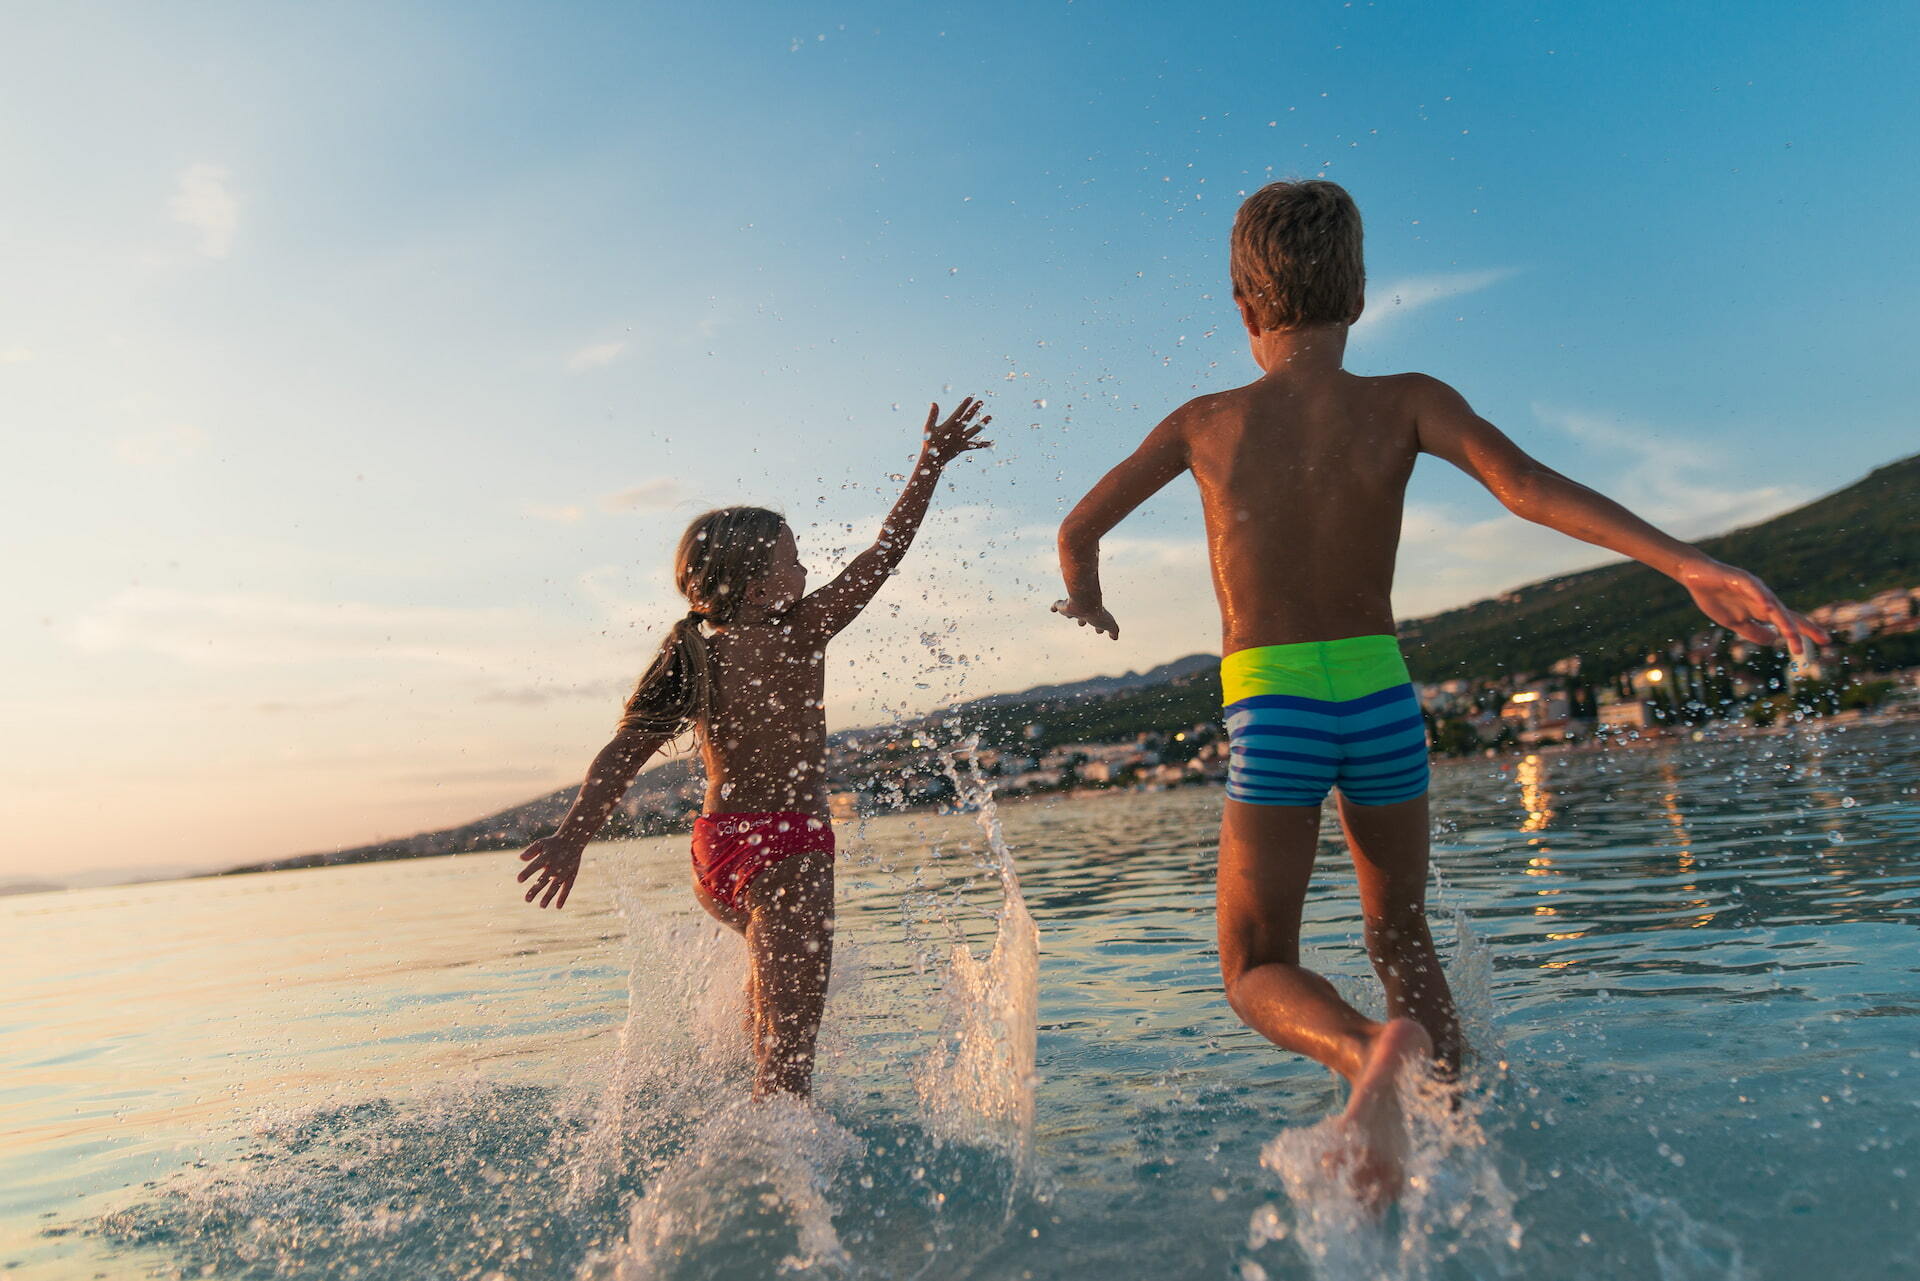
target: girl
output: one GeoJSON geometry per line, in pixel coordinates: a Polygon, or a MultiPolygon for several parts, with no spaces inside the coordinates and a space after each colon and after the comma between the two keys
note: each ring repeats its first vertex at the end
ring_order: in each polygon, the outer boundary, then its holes
{"type": "Polygon", "coordinates": [[[525,849],[519,881],[537,877],[525,898],[564,908],[586,847],[648,759],[689,726],[695,730],[706,774],[705,812],[695,820],[692,844],[694,893],[706,910],[745,937],[749,950],[749,1014],[756,1070],[755,1093],[807,1094],[832,955],[834,837],[825,806],[824,653],[827,643],[857,617],[903,558],[928,508],[941,471],[955,456],[990,444],[977,436],[992,417],[974,420],[982,403],[969,398],[943,422],[930,406],[919,462],[875,541],[827,585],[807,595],[793,531],[780,515],[760,507],[723,508],[700,516],[686,529],[676,555],[676,585],[692,607],[672,631],[628,700],[614,737],[596,756],[574,802],[555,834],[525,849]]]}

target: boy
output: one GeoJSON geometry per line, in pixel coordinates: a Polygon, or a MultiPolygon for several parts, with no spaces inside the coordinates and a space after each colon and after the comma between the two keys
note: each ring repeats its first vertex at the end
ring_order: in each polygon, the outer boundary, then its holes
{"type": "Polygon", "coordinates": [[[1396,1083],[1402,1067],[1425,1063],[1451,1074],[1463,1048],[1448,985],[1436,958],[1424,911],[1428,857],[1427,754],[1420,708],[1397,646],[1390,593],[1406,483],[1419,453],[1435,454],[1474,476],[1514,514],[1644,562],[1682,584],[1708,618],[1756,644],[1785,644],[1797,658],[1825,635],[1749,573],[1719,563],[1529,457],[1446,385],[1422,374],[1361,378],[1341,368],[1349,327],[1362,314],[1364,282],[1361,217],[1349,194],[1329,181],[1273,182],[1240,208],[1230,240],[1233,294],[1263,377],[1244,387],[1191,400],[1162,422],[1070,512],[1058,534],[1067,597],[1054,610],[1118,639],[1118,627],[1104,605],[1098,573],[1098,540],[1150,495],[1189,469],[1199,486],[1223,631],[1222,678],[1232,756],[1218,858],[1217,923],[1222,972],[1229,1003],[1242,1020],[1281,1047],[1306,1054],[1345,1077],[1353,1086],[1347,1111],[1359,1190],[1373,1200],[1398,1194],[1404,1130],[1396,1083]],[[1373,1022],[1344,1002],[1325,979],[1299,965],[1299,926],[1327,791],[1338,787],[1338,813],[1358,875],[1369,957],[1386,991],[1389,1021],[1373,1022]]]}

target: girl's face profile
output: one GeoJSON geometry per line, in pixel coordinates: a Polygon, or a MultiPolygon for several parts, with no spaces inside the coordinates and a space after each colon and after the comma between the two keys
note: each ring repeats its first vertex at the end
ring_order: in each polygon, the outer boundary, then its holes
{"type": "Polygon", "coordinates": [[[807,571],[799,559],[796,539],[790,527],[783,525],[776,539],[771,566],[764,580],[757,586],[767,607],[775,611],[785,610],[798,601],[805,593],[807,571]]]}

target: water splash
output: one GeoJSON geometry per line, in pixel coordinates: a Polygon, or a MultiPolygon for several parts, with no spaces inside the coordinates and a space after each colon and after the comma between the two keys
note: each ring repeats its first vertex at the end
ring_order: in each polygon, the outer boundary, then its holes
{"type": "Polygon", "coordinates": [[[845,1269],[852,1261],[832,1223],[836,1207],[829,1194],[837,1171],[865,1148],[860,1140],[811,1103],[787,1095],[758,1100],[739,1098],[718,1110],[697,1130],[686,1150],[653,1180],[631,1209],[629,1230],[619,1249],[589,1260],[580,1273],[581,1281],[644,1281],[671,1276],[753,1277],[816,1268],[845,1269]]]}
{"type": "Polygon", "coordinates": [[[962,937],[951,943],[944,980],[946,1007],[939,1041],[913,1070],[916,1087],[933,1132],[963,1142],[990,1145],[1005,1154],[1016,1167],[1016,1188],[1030,1168],[1033,1141],[1037,1011],[1038,935],[1021,890],[990,787],[979,771],[973,755],[978,739],[970,738],[944,756],[943,765],[962,805],[972,808],[986,840],[983,862],[997,877],[1001,895],[992,947],[983,960],[962,937]]]}
{"type": "Polygon", "coordinates": [[[581,1137],[567,1139],[570,1150],[555,1154],[567,1172],[567,1205],[577,1208],[600,1196],[616,1172],[625,1165],[636,1137],[654,1142],[699,1120],[719,1090],[733,1096],[747,1091],[750,1067],[744,1034],[746,955],[738,936],[704,917],[670,921],[653,914],[623,887],[617,895],[629,938],[628,1015],[620,1028],[591,1120],[581,1137]]]}
{"type": "MultiPolygon", "coordinates": [[[[1261,1164],[1281,1178],[1287,1202],[1262,1206],[1249,1223],[1247,1249],[1254,1253],[1276,1243],[1290,1243],[1312,1275],[1325,1281],[1424,1281],[1465,1259],[1476,1277],[1513,1275],[1524,1232],[1516,1215],[1517,1197],[1506,1182],[1482,1121],[1506,1065],[1497,1056],[1492,1014],[1490,954],[1463,912],[1453,913],[1455,941],[1447,968],[1463,1030],[1476,1052],[1461,1083],[1447,1087],[1425,1076],[1405,1076],[1398,1086],[1408,1130],[1405,1188],[1397,1204],[1382,1214],[1355,1197],[1345,1172],[1352,1153],[1350,1134],[1340,1116],[1282,1132],[1262,1149],[1261,1164]]],[[[1257,1259],[1247,1259],[1242,1274],[1265,1277],[1267,1270],[1257,1259]]]]}

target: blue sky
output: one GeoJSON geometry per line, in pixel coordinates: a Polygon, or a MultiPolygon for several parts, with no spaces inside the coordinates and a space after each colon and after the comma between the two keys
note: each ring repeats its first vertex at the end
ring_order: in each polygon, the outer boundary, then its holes
{"type": "MultiPolygon", "coordinates": [[[[1367,217],[1371,308],[1350,349],[1355,370],[1436,372],[1543,457],[1691,535],[1770,515],[1913,449],[1916,174],[1911,6],[1263,5],[1075,4],[931,6],[77,5],[14,10],[0,58],[0,147],[10,178],[0,216],[0,422],[10,459],[0,517],[16,556],[0,645],[26,732],[8,736],[1,877],[205,865],[351,843],[472,817],[573,778],[674,607],[664,570],[677,529],[712,502],[772,501],[794,518],[817,576],[872,533],[928,400],[990,395],[998,449],[959,465],[904,576],[836,656],[829,709],[843,726],[950,697],[1145,665],[1217,645],[1192,493],[1170,489],[1114,540],[1109,592],[1127,639],[1114,647],[1050,620],[1049,532],[1066,505],[1181,399],[1253,377],[1225,282],[1225,236],[1240,195],[1270,178],[1326,174],[1353,189],[1367,217]]],[[[1415,615],[1597,559],[1588,548],[1516,525],[1468,483],[1428,462],[1413,484],[1397,602],[1415,615]]]]}

